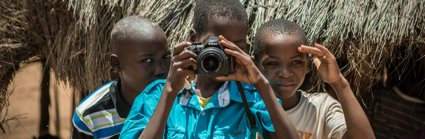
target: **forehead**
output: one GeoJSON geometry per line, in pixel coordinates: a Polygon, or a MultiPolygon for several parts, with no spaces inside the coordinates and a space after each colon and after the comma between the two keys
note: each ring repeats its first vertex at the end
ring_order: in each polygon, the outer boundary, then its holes
{"type": "Polygon", "coordinates": [[[214,35],[219,36],[217,35],[222,35],[227,39],[233,42],[243,40],[247,39],[246,38],[247,33],[248,29],[247,25],[243,23],[223,18],[219,18],[216,20],[212,21],[207,24],[206,31],[201,35],[201,39],[205,40],[207,38],[204,36],[209,36],[214,35]]]}
{"type": "Polygon", "coordinates": [[[137,53],[144,52],[142,53],[152,52],[156,52],[165,51],[167,48],[167,42],[165,34],[160,28],[157,29],[147,34],[135,31],[126,32],[126,39],[120,41],[115,44],[117,46],[117,50],[120,51],[126,52],[126,54],[137,53]]]}
{"type": "Polygon", "coordinates": [[[166,39],[166,36],[163,30],[158,26],[152,26],[148,28],[150,29],[142,29],[144,30],[137,29],[133,29],[129,28],[124,30],[123,32],[123,36],[127,37],[122,40],[129,41],[144,41],[148,42],[151,41],[162,40],[166,39]]]}
{"type": "Polygon", "coordinates": [[[267,36],[264,36],[263,42],[264,44],[265,50],[265,54],[275,56],[286,56],[290,57],[298,55],[302,55],[302,53],[300,52],[298,52],[298,47],[301,46],[302,42],[302,40],[301,38],[294,35],[271,35],[267,36]]]}

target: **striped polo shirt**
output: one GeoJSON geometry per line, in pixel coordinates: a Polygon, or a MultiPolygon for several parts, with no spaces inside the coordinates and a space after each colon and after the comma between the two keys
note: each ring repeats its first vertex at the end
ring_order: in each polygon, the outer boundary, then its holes
{"type": "Polygon", "coordinates": [[[97,89],[88,96],[76,107],[72,120],[74,128],[79,132],[91,136],[95,138],[117,138],[123,126],[124,121],[128,114],[131,106],[124,101],[119,92],[119,81],[112,81],[97,89]]]}

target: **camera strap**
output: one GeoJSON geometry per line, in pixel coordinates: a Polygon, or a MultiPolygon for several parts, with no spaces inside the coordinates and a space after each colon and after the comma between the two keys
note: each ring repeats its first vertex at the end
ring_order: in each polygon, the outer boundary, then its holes
{"type": "Polygon", "coordinates": [[[244,108],[248,117],[249,121],[251,127],[249,128],[256,130],[256,122],[255,117],[249,108],[245,94],[241,82],[237,81],[236,82],[238,90],[241,95],[243,102],[244,108]]]}

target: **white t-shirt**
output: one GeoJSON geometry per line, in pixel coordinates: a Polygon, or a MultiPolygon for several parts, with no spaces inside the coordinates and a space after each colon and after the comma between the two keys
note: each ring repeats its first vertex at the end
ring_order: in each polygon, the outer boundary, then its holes
{"type": "Polygon", "coordinates": [[[346,131],[346,125],[344,116],[342,108],[339,102],[326,93],[307,93],[301,90],[296,93],[301,93],[300,102],[293,108],[285,111],[286,112],[296,127],[302,139],[340,139],[342,138],[346,131]]]}

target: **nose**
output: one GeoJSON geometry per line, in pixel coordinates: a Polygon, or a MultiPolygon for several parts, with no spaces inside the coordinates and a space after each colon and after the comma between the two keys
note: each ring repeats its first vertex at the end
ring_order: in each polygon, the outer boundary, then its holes
{"type": "Polygon", "coordinates": [[[287,66],[281,66],[280,70],[278,72],[278,76],[282,78],[288,78],[292,76],[292,72],[289,70],[287,66]]]}
{"type": "Polygon", "coordinates": [[[159,62],[155,64],[154,71],[155,77],[160,78],[165,78],[166,74],[167,74],[167,70],[169,65],[166,63],[169,63],[168,60],[159,60],[159,62]]]}

